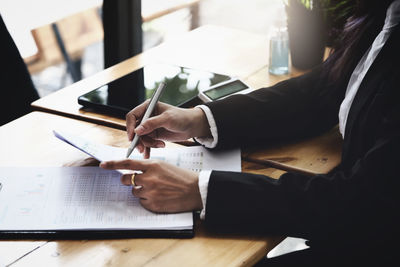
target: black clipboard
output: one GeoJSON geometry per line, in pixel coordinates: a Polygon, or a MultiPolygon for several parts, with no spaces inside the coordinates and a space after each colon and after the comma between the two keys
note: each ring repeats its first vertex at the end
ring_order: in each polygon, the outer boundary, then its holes
{"type": "Polygon", "coordinates": [[[190,229],[178,230],[60,230],[54,231],[50,230],[46,231],[0,231],[0,240],[46,240],[50,239],[57,240],[81,240],[85,239],[90,240],[117,239],[147,238],[194,238],[194,228],[190,229]]]}
{"type": "Polygon", "coordinates": [[[86,239],[90,240],[113,239],[149,238],[193,238],[195,233],[193,225],[191,229],[171,230],[168,229],[164,230],[67,230],[42,230],[38,231],[32,230],[33,231],[17,230],[6,230],[4,231],[0,230],[0,240],[42,240],[46,239],[63,240],[79,240],[86,239]]]}
{"type": "Polygon", "coordinates": [[[41,240],[45,239],[68,240],[80,240],[84,239],[93,240],[110,239],[153,238],[194,238],[194,229],[190,230],[110,230],[96,231],[88,230],[90,231],[80,230],[46,231],[0,231],[0,240],[14,240],[18,239],[29,240],[41,240]]]}

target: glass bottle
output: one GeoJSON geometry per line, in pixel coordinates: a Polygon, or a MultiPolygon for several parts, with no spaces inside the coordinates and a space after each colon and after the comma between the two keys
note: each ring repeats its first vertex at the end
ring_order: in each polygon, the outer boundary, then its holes
{"type": "Polygon", "coordinates": [[[278,14],[278,18],[274,22],[271,32],[269,42],[270,47],[269,62],[269,73],[276,75],[283,75],[289,73],[289,44],[287,27],[286,23],[285,16],[279,16],[278,14]]]}

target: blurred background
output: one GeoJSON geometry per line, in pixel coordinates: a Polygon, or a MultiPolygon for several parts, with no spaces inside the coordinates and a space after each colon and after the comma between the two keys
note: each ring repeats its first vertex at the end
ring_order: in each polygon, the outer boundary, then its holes
{"type": "MultiPolygon", "coordinates": [[[[34,83],[41,97],[104,69],[102,11],[103,0],[38,0],[34,1],[24,0],[1,0],[0,5],[0,12],[29,69],[34,83]],[[78,73],[73,77],[67,66],[67,61],[78,73]],[[68,58],[66,59],[62,52],[63,47],[68,58]]],[[[276,8],[281,4],[282,0],[181,0],[142,0],[141,4],[143,39],[143,51],[198,27],[209,24],[229,27],[265,35],[267,35],[269,26],[272,22],[276,8]]]]}

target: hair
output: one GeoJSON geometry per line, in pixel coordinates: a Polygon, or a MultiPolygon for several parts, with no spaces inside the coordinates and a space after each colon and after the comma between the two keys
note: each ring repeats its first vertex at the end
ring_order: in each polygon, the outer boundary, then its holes
{"type": "Polygon", "coordinates": [[[325,63],[330,80],[335,81],[339,79],[339,77],[348,77],[365,52],[369,47],[384,25],[384,20],[386,16],[386,11],[389,6],[394,0],[357,0],[352,16],[347,21],[343,29],[340,40],[334,44],[332,53],[325,63]]]}

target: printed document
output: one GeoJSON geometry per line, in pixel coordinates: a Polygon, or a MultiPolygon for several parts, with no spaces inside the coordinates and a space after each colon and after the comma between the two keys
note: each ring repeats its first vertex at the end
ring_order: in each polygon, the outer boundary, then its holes
{"type": "MultiPolygon", "coordinates": [[[[202,170],[213,170],[232,171],[241,172],[241,162],[240,149],[236,149],[225,151],[210,151],[202,146],[183,147],[171,148],[162,148],[152,149],[150,158],[162,160],[177,166],[198,172],[202,170]]],[[[73,146],[100,161],[116,160],[121,159],[125,159],[127,148],[116,147],[92,142],[79,136],[73,135],[64,131],[54,131],[55,136],[61,140],[73,146]]],[[[135,149],[129,157],[131,159],[143,159],[143,156],[135,149]]]]}
{"type": "Polygon", "coordinates": [[[2,167],[0,171],[0,179],[2,186],[0,193],[0,231],[14,230],[25,231],[40,230],[89,230],[93,229],[128,230],[152,229],[150,230],[171,229],[177,230],[186,229],[191,229],[193,224],[193,213],[163,214],[156,214],[146,210],[139,204],[139,199],[134,197],[131,193],[132,188],[121,184],[120,179],[121,174],[115,171],[105,170],[98,167],[28,167],[24,168],[2,167]]]}
{"type": "MultiPolygon", "coordinates": [[[[106,170],[96,167],[0,167],[0,231],[33,231],[70,230],[182,230],[193,228],[193,212],[170,214],[159,214],[148,211],[141,206],[138,198],[134,197],[131,192],[131,186],[122,185],[120,181],[121,171],[106,170]]],[[[212,170],[241,171],[240,150],[235,150],[219,152],[211,152],[200,146],[186,147],[153,149],[150,158],[164,160],[175,165],[198,172],[204,169],[212,170]]],[[[120,148],[91,142],[81,137],[58,131],[53,133],[63,141],[101,161],[121,159],[125,158],[127,148],[120,148]]],[[[142,155],[136,151],[129,157],[142,159],[142,155]]]]}

